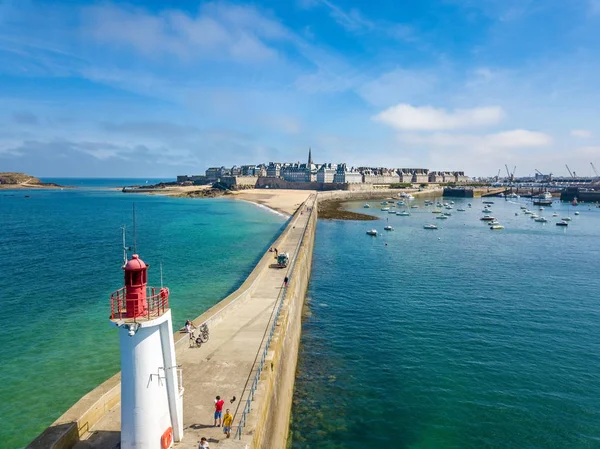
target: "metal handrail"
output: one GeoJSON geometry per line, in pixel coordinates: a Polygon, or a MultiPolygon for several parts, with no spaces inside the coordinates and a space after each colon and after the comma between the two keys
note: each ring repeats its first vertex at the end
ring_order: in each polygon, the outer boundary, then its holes
{"type": "MultiPolygon", "coordinates": [[[[243,431],[245,427],[248,415],[251,409],[251,405],[262,373],[267,355],[283,304],[288,287],[285,284],[277,298],[278,303],[277,307],[260,361],[251,386],[250,391],[243,410],[234,439],[241,439],[243,431]]],[[[288,284],[290,276],[294,269],[297,261],[300,248],[304,240],[309,223],[312,216],[313,210],[317,197],[315,193],[311,206],[311,210],[300,240],[297,246],[293,261],[286,274],[288,277],[288,284]]],[[[298,213],[301,209],[297,209],[294,219],[297,219],[298,213]]],[[[310,198],[303,203],[306,205],[310,198]]]]}
{"type": "MultiPolygon", "coordinates": [[[[165,287],[147,287],[146,302],[146,311],[143,315],[135,317],[135,319],[141,319],[145,318],[149,320],[161,316],[168,309],[169,289],[165,287]]],[[[114,292],[110,295],[111,309],[111,319],[122,319],[126,317],[127,313],[126,288],[122,287],[114,292]]]]}

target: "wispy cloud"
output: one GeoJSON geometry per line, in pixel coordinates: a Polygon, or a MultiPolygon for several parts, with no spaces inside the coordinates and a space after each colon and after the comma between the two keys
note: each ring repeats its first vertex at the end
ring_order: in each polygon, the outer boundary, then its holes
{"type": "Polygon", "coordinates": [[[34,125],[38,124],[38,118],[36,115],[29,112],[15,112],[12,117],[13,121],[17,124],[26,125],[34,125]]]}
{"type": "Polygon", "coordinates": [[[571,130],[570,134],[575,137],[582,138],[589,138],[593,135],[591,131],[583,129],[574,129],[576,130],[571,130]]]}
{"type": "Polygon", "coordinates": [[[447,112],[446,110],[429,106],[417,107],[407,104],[399,104],[383,111],[372,118],[375,120],[401,130],[441,130],[467,128],[477,127],[491,125],[499,123],[505,115],[502,108],[496,106],[475,108],[471,109],[457,109],[451,112],[447,112]]]}
{"type": "Polygon", "coordinates": [[[120,47],[128,46],[142,53],[147,57],[168,55],[187,60],[207,58],[220,59],[226,57],[245,62],[270,60],[277,56],[277,50],[267,41],[277,41],[288,37],[287,30],[278,23],[258,13],[254,8],[246,6],[236,6],[218,3],[209,3],[204,6],[194,15],[189,15],[177,10],[167,10],[160,13],[151,13],[141,8],[123,7],[108,4],[88,7],[84,11],[84,19],[83,28],[90,37],[101,44],[109,44],[120,47]]]}
{"type": "Polygon", "coordinates": [[[478,135],[476,134],[457,134],[435,133],[430,135],[408,134],[399,134],[398,139],[403,142],[408,143],[432,145],[438,147],[470,147],[489,150],[507,148],[516,148],[537,147],[546,146],[553,142],[550,135],[543,133],[521,129],[502,131],[502,132],[478,135]]]}

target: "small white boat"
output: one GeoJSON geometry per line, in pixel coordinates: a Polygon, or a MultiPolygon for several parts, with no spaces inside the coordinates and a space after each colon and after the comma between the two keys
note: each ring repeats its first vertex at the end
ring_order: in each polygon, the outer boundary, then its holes
{"type": "Polygon", "coordinates": [[[443,212],[439,209],[435,209],[431,211],[432,213],[436,214],[440,214],[443,212]]]}
{"type": "Polygon", "coordinates": [[[381,208],[381,211],[388,211],[391,209],[388,207],[385,207],[381,208]]]}
{"type": "Polygon", "coordinates": [[[436,219],[447,219],[449,218],[445,215],[440,215],[436,216],[436,219]]]}
{"type": "Polygon", "coordinates": [[[480,218],[481,221],[494,221],[495,219],[495,217],[489,215],[485,215],[485,216],[480,218]]]}
{"type": "Polygon", "coordinates": [[[569,217],[565,217],[561,219],[563,220],[561,221],[565,221],[565,222],[573,220],[569,217]]]}
{"type": "Polygon", "coordinates": [[[399,201],[398,200],[397,205],[401,206],[405,205],[405,202],[403,201],[399,201]]]}
{"type": "Polygon", "coordinates": [[[441,202],[437,202],[436,207],[441,207],[439,208],[443,207],[443,204],[441,202]]]}
{"type": "Polygon", "coordinates": [[[530,215],[534,213],[533,212],[526,209],[522,212],[526,215],[530,215]]]}
{"type": "Polygon", "coordinates": [[[449,205],[449,203],[445,202],[443,204],[444,208],[445,207],[449,205]]]}
{"type": "Polygon", "coordinates": [[[536,219],[540,217],[536,214],[534,213],[533,212],[530,216],[531,219],[536,219]]]}
{"type": "Polygon", "coordinates": [[[368,203],[363,206],[365,208],[370,208],[371,207],[368,203]]]}
{"type": "Polygon", "coordinates": [[[568,226],[568,222],[564,221],[560,221],[556,223],[556,226],[568,226]]]}
{"type": "Polygon", "coordinates": [[[431,224],[428,224],[423,226],[424,229],[433,230],[437,229],[439,228],[435,225],[431,224]]]}
{"type": "Polygon", "coordinates": [[[489,229],[494,230],[501,230],[505,228],[503,226],[499,224],[496,224],[489,227],[491,228],[489,229]]]}
{"type": "Polygon", "coordinates": [[[446,205],[445,209],[450,210],[454,209],[453,208],[453,206],[449,206],[451,205],[447,206],[446,205]]]}
{"type": "Polygon", "coordinates": [[[366,231],[366,234],[369,235],[373,236],[377,236],[377,230],[373,229],[371,230],[366,231]]]}
{"type": "Polygon", "coordinates": [[[495,220],[493,221],[488,222],[488,225],[492,226],[501,224],[496,220],[495,220]]]}
{"type": "Polygon", "coordinates": [[[580,212],[576,211],[575,213],[574,211],[574,215],[580,215],[580,212]]]}
{"type": "Polygon", "coordinates": [[[416,209],[420,207],[417,205],[412,205],[411,208],[416,209]]]}
{"type": "Polygon", "coordinates": [[[384,205],[388,205],[388,201],[382,201],[380,204],[386,206],[384,205]]]}
{"type": "Polygon", "coordinates": [[[394,210],[389,210],[388,213],[390,214],[394,214],[397,212],[394,210]]]}
{"type": "Polygon", "coordinates": [[[397,212],[396,215],[399,216],[410,216],[410,213],[407,211],[403,211],[401,212],[397,212]]]}
{"type": "Polygon", "coordinates": [[[553,213],[552,216],[555,217],[559,216],[559,214],[557,213],[553,213]]]}
{"type": "Polygon", "coordinates": [[[537,222],[545,223],[549,221],[544,217],[538,217],[537,219],[536,217],[534,221],[537,222]]]}
{"type": "Polygon", "coordinates": [[[458,208],[457,211],[462,212],[466,211],[466,209],[462,208],[458,208]]]}
{"type": "Polygon", "coordinates": [[[450,204],[452,204],[452,205],[456,203],[453,201],[451,201],[450,204]]]}
{"type": "Polygon", "coordinates": [[[519,207],[523,210],[527,210],[527,206],[523,205],[522,205],[519,207]]]}
{"type": "Polygon", "coordinates": [[[481,212],[486,213],[491,213],[492,211],[491,209],[487,208],[486,208],[481,212]]]}
{"type": "Polygon", "coordinates": [[[539,209],[540,211],[544,211],[546,209],[544,207],[540,207],[539,209]]]}
{"type": "Polygon", "coordinates": [[[452,215],[450,212],[446,212],[441,215],[449,217],[452,215]]]}
{"type": "Polygon", "coordinates": [[[388,225],[384,227],[384,230],[388,231],[392,231],[393,229],[393,227],[389,225],[388,225]]]}

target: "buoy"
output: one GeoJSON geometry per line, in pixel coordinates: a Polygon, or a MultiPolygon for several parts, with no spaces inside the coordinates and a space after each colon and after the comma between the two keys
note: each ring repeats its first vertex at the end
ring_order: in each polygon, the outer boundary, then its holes
{"type": "Polygon", "coordinates": [[[171,447],[172,443],[172,427],[169,427],[163,434],[161,438],[161,443],[162,449],[168,449],[171,447]]]}

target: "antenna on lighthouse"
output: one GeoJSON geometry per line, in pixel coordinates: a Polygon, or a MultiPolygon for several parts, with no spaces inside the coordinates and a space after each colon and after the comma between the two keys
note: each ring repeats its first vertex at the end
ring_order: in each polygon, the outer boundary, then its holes
{"type": "Polygon", "coordinates": [[[128,264],[127,263],[127,250],[128,248],[126,246],[126,227],[124,224],[122,227],[121,225],[122,234],[123,254],[124,261],[124,265],[128,264]]]}
{"type": "Polygon", "coordinates": [[[135,203],[133,203],[133,209],[132,207],[133,217],[133,223],[134,239],[133,250],[134,254],[137,254],[137,237],[136,220],[135,203]]]}
{"type": "Polygon", "coordinates": [[[160,282],[161,290],[163,287],[163,269],[162,260],[160,263],[160,282]]]}

